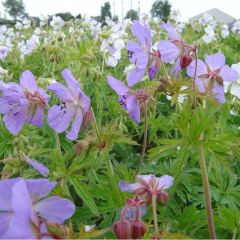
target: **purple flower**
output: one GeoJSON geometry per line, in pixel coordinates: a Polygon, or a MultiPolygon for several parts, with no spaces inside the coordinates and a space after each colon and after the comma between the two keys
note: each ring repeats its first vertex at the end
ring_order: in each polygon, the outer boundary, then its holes
{"type": "Polygon", "coordinates": [[[4,114],[3,120],[6,126],[11,133],[15,135],[22,129],[23,125],[27,122],[39,127],[43,125],[44,112],[44,108],[45,108],[50,97],[44,92],[42,88],[37,87],[35,78],[32,73],[28,69],[22,73],[19,85],[13,82],[8,83],[0,82],[0,91],[2,91],[2,95],[0,97],[0,104],[1,106],[0,113],[4,114]]]}
{"type": "Polygon", "coordinates": [[[24,155],[23,158],[24,156],[24,160],[36,170],[43,176],[46,177],[49,175],[49,169],[44,165],[40,163],[39,163],[35,160],[33,160],[28,157],[24,155]]]}
{"type": "Polygon", "coordinates": [[[44,229],[45,229],[43,222],[62,224],[64,221],[72,216],[75,210],[74,204],[70,200],[55,196],[45,198],[56,185],[57,184],[46,179],[26,179],[17,178],[0,181],[0,238],[5,239],[17,238],[18,239],[39,239],[43,233],[46,233],[44,229]]]}
{"type": "MultiPolygon", "coordinates": [[[[196,84],[200,92],[203,94],[211,93],[217,99],[219,103],[224,103],[225,101],[223,81],[231,82],[237,79],[237,72],[229,67],[228,65],[225,65],[225,58],[223,54],[221,53],[217,53],[206,57],[205,59],[206,65],[202,60],[198,59],[197,61],[196,82],[196,84]]],[[[187,69],[187,73],[190,77],[194,78],[195,68],[195,59],[187,69]]]]}
{"type": "Polygon", "coordinates": [[[136,92],[135,92],[126,86],[125,84],[111,76],[108,76],[107,80],[109,85],[119,96],[119,102],[124,110],[127,110],[131,119],[137,123],[141,122],[140,121],[140,106],[138,98],[136,92]]]}
{"type": "Polygon", "coordinates": [[[55,105],[50,108],[48,114],[48,123],[57,133],[61,133],[67,130],[71,124],[71,128],[67,135],[67,139],[75,140],[78,136],[79,131],[83,121],[84,116],[88,111],[90,107],[90,99],[85,95],[81,89],[79,83],[75,79],[71,73],[69,69],[64,69],[62,72],[62,76],[64,77],[67,87],[60,83],[54,83],[47,88],[55,93],[55,95],[63,102],[59,105],[55,105]]]}
{"type": "Polygon", "coordinates": [[[169,63],[175,61],[175,62],[174,66],[170,69],[170,74],[174,74],[175,79],[176,78],[180,71],[185,68],[190,64],[192,60],[191,53],[195,51],[195,47],[193,47],[185,43],[174,27],[169,23],[163,23],[162,26],[163,29],[166,30],[171,40],[164,40],[159,43],[157,47],[160,52],[162,60],[166,63],[169,63]]]}
{"type": "Polygon", "coordinates": [[[146,196],[146,199],[149,204],[152,195],[154,194],[158,195],[162,193],[163,191],[164,190],[170,188],[173,184],[174,180],[173,176],[165,175],[161,177],[156,177],[155,175],[151,174],[149,175],[137,175],[136,178],[136,183],[132,183],[124,182],[120,181],[118,185],[122,192],[129,192],[137,194],[141,196],[142,195],[146,196]]]}
{"type": "Polygon", "coordinates": [[[132,32],[134,36],[138,39],[139,43],[134,42],[136,41],[131,40],[128,42],[127,47],[128,55],[130,62],[136,66],[136,67],[129,72],[127,81],[129,86],[132,86],[138,82],[143,78],[146,68],[149,67],[148,69],[149,73],[149,77],[150,79],[155,77],[159,69],[160,65],[160,61],[159,52],[155,51],[151,52],[152,38],[150,29],[147,25],[143,25],[138,22],[139,21],[134,21],[132,25],[132,32]]]}

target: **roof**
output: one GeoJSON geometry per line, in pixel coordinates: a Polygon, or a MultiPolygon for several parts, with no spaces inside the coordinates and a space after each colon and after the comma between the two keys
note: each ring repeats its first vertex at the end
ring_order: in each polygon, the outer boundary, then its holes
{"type": "Polygon", "coordinates": [[[234,22],[235,20],[235,18],[226,13],[225,13],[222,11],[216,8],[212,8],[214,9],[211,9],[205,12],[190,18],[189,21],[189,22],[193,22],[198,20],[202,15],[202,14],[206,13],[210,15],[215,18],[216,21],[220,23],[226,24],[230,24],[234,22]]]}

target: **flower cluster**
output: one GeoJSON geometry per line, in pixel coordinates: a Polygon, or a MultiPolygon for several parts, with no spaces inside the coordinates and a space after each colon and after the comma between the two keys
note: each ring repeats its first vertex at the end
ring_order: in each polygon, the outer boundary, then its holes
{"type": "MultiPolygon", "coordinates": [[[[0,89],[1,93],[0,98],[1,107],[0,112],[4,115],[3,120],[8,130],[15,135],[22,129],[25,123],[29,123],[42,128],[44,117],[44,110],[48,108],[49,97],[42,88],[38,87],[35,79],[32,73],[28,69],[22,73],[19,84],[12,82],[8,83],[0,82],[0,89]]],[[[66,87],[60,83],[53,83],[47,88],[55,93],[55,94],[62,102],[61,104],[50,107],[48,114],[48,123],[57,133],[61,133],[67,130],[71,124],[71,128],[66,137],[74,141],[77,137],[85,115],[89,111],[90,105],[90,100],[82,91],[79,84],[68,69],[63,69],[62,74],[68,86],[66,87]]]]}

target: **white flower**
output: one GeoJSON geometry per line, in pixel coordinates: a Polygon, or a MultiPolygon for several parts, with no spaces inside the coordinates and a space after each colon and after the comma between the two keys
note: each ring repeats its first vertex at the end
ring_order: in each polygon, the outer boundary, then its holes
{"type": "Polygon", "coordinates": [[[225,37],[229,36],[229,34],[230,34],[228,29],[222,29],[221,34],[222,38],[227,38],[225,37]]]}
{"type": "Polygon", "coordinates": [[[202,38],[204,42],[209,43],[213,41],[214,39],[215,41],[215,37],[214,34],[215,34],[213,29],[209,24],[206,28],[205,26],[205,34],[202,38]]]}
{"type": "MultiPolygon", "coordinates": [[[[186,98],[187,94],[179,94],[177,99],[179,103],[183,103],[185,99],[185,96],[186,98]]],[[[180,91],[182,91],[188,88],[187,86],[182,86],[180,89],[180,91]]],[[[172,96],[167,95],[167,99],[170,100],[172,100],[172,96]]]]}
{"type": "Polygon", "coordinates": [[[55,14],[52,18],[52,19],[50,23],[50,27],[51,25],[54,30],[58,30],[63,27],[65,23],[63,19],[59,16],[55,16],[55,14]]]}
{"type": "Polygon", "coordinates": [[[184,29],[185,27],[185,23],[182,22],[178,24],[177,27],[177,31],[181,33],[184,29]]]}
{"type": "Polygon", "coordinates": [[[22,23],[18,22],[15,24],[15,28],[19,30],[23,28],[23,27],[22,23]]]}
{"type": "Polygon", "coordinates": [[[4,46],[1,46],[0,44],[0,60],[4,60],[7,56],[9,50],[8,47],[4,46]]]}
{"type": "Polygon", "coordinates": [[[4,69],[0,66],[0,78],[1,78],[5,77],[3,76],[6,75],[8,71],[4,69]]]}
{"type": "Polygon", "coordinates": [[[40,17],[40,25],[41,27],[47,25],[48,23],[48,21],[49,17],[45,15],[40,15],[39,19],[40,17]]]}

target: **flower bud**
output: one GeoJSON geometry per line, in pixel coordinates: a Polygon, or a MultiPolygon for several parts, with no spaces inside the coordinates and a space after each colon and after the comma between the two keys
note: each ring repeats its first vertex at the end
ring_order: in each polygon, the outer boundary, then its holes
{"type": "Polygon", "coordinates": [[[169,200],[169,196],[167,192],[161,191],[160,191],[157,196],[157,199],[158,203],[163,204],[163,205],[167,204],[167,203],[169,200]]]}
{"type": "Polygon", "coordinates": [[[190,65],[192,61],[192,57],[188,55],[183,55],[180,60],[180,65],[182,69],[183,69],[190,65]]]}
{"type": "Polygon", "coordinates": [[[118,221],[114,224],[113,229],[115,234],[118,240],[119,239],[130,239],[131,237],[131,223],[129,221],[123,220],[119,220],[121,221],[118,221]]]}
{"type": "Polygon", "coordinates": [[[143,237],[147,230],[147,228],[144,222],[140,220],[137,220],[133,222],[132,223],[131,227],[132,231],[132,238],[134,239],[138,239],[142,237],[143,237]]]}

